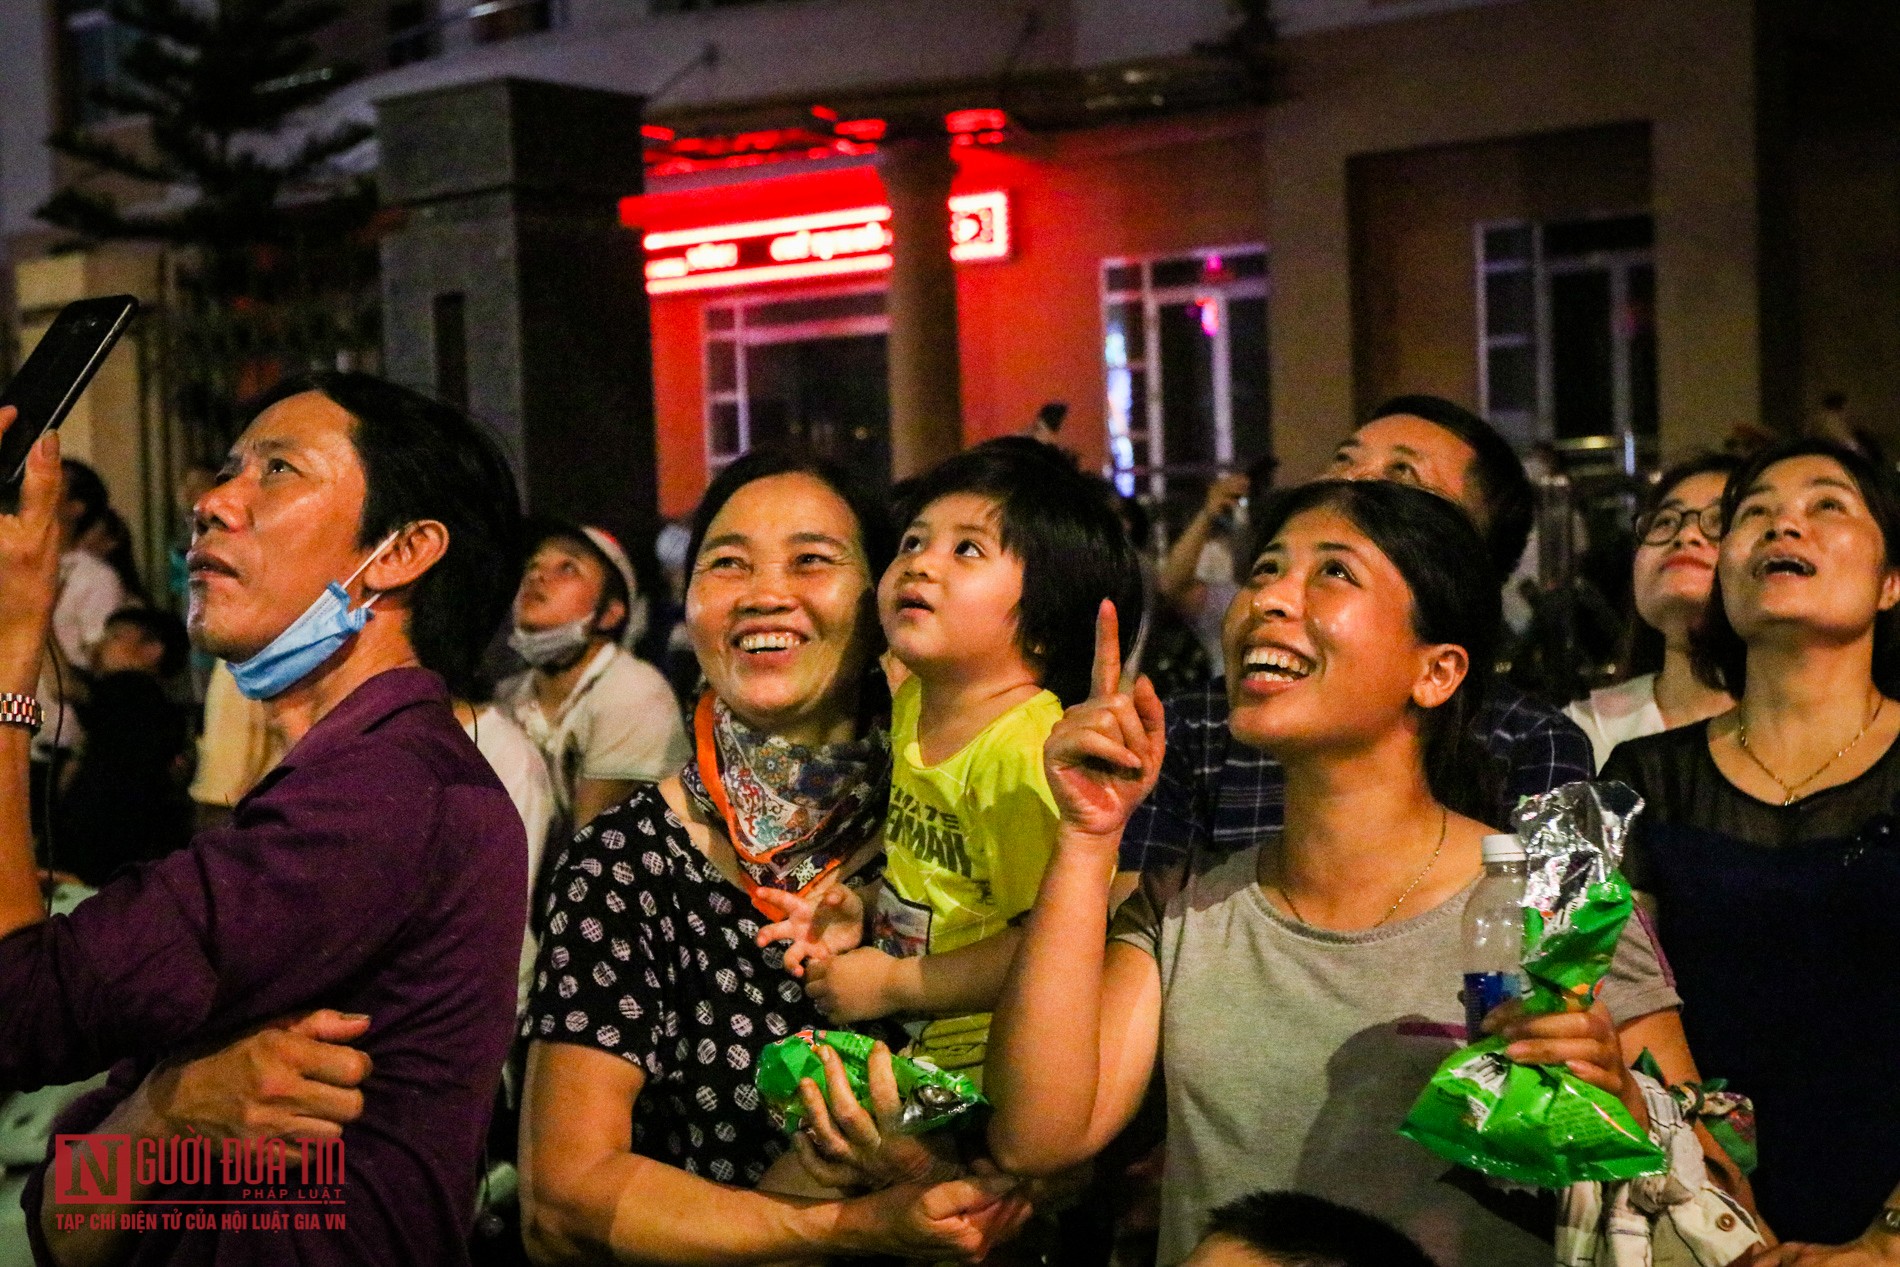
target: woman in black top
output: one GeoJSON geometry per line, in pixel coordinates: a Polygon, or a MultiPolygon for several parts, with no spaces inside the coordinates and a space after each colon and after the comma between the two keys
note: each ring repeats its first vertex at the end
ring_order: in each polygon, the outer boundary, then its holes
{"type": "Polygon", "coordinates": [[[1758,1112],[1760,1165],[1753,1186],[1765,1220],[1791,1243],[1755,1263],[1853,1265],[1900,1262],[1900,1084],[1893,1058],[1900,1045],[1900,743],[1900,499],[1889,475],[1848,449],[1809,439],[1770,448],[1736,473],[1723,496],[1725,526],[1708,626],[1698,644],[1700,669],[1739,701],[1735,709],[1707,722],[1626,743],[1614,751],[1601,776],[1634,786],[1648,801],[1625,862],[1634,886],[1653,903],[1661,941],[1677,972],[1685,1028],[1703,1070],[1753,1097],[1758,1112]]]}
{"type": "Polygon", "coordinates": [[[787,1145],[754,1088],[755,1064],[765,1045],[824,1020],[783,964],[783,947],[756,944],[775,890],[814,894],[878,855],[889,784],[889,740],[871,724],[887,701],[873,660],[881,644],[872,596],[893,542],[882,511],[824,464],[757,452],[734,462],[711,485],[694,520],[685,623],[710,689],[695,711],[695,758],[679,776],[639,788],[628,801],[596,817],[550,865],[545,931],[523,1031],[530,1041],[522,1136],[524,1234],[536,1261],[773,1262],[872,1252],[933,1259],[976,1257],[1020,1222],[1023,1208],[1000,1178],[902,1186],[842,1201],[779,1195],[812,1188],[801,1176],[771,1169],[787,1145]]]}

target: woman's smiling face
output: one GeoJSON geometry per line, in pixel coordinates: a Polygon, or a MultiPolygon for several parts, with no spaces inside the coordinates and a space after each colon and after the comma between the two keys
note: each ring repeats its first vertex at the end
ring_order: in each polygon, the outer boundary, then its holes
{"type": "Polygon", "coordinates": [[[848,504],[822,480],[801,472],[756,479],[737,490],[713,518],[692,566],[686,593],[686,623],[698,660],[714,692],[748,725],[805,744],[828,742],[855,718],[859,692],[877,640],[873,585],[857,519],[848,504]]]}
{"type": "Polygon", "coordinates": [[[1427,666],[1439,650],[1422,644],[1414,630],[1412,592],[1398,568],[1344,513],[1322,504],[1294,515],[1262,550],[1225,619],[1223,639],[1233,735],[1246,744],[1271,751],[1349,744],[1409,723],[1414,705],[1434,706],[1444,699],[1425,683],[1427,666]]]}

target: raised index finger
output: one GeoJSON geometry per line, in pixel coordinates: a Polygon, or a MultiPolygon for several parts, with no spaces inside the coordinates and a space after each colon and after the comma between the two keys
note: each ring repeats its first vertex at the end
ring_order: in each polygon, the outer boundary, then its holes
{"type": "Polygon", "coordinates": [[[1119,644],[1119,615],[1112,600],[1104,599],[1098,609],[1092,676],[1092,697],[1103,698],[1115,694],[1118,689],[1121,672],[1121,656],[1119,644]]]}

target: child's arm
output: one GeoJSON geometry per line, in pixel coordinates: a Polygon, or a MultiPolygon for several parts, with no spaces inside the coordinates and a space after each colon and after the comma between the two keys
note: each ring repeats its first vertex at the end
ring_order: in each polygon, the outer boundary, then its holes
{"type": "Polygon", "coordinates": [[[830,1019],[841,1024],[899,1013],[929,1016],[949,1016],[991,1011],[999,997],[1023,933],[1016,925],[953,951],[897,959],[876,948],[861,948],[827,961],[806,962],[806,991],[830,1019]]]}

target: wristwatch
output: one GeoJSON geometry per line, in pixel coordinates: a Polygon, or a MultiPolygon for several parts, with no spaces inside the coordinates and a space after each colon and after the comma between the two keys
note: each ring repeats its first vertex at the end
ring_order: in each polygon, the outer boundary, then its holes
{"type": "Polygon", "coordinates": [[[43,709],[35,696],[28,694],[0,692],[0,725],[9,725],[21,727],[36,733],[44,723],[43,709]]]}

